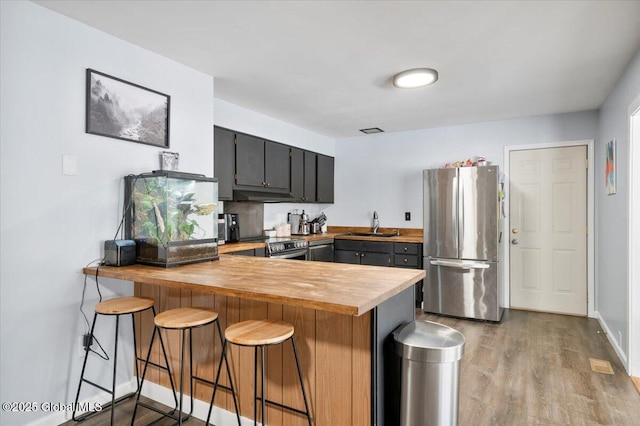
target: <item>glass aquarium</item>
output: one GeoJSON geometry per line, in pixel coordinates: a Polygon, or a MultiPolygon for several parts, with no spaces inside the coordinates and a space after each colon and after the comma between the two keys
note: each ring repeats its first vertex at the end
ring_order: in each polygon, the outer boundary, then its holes
{"type": "Polygon", "coordinates": [[[135,176],[125,176],[125,197],[124,204],[126,208],[125,220],[126,238],[135,240],[137,253],[136,258],[137,263],[169,267],[184,264],[218,259],[218,184],[217,179],[206,177],[202,175],[170,171],[155,171],[135,176]]]}

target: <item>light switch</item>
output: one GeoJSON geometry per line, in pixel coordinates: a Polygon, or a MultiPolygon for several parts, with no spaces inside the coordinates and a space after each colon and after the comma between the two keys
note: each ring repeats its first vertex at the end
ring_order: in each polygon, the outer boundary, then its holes
{"type": "Polygon", "coordinates": [[[62,160],[62,174],[65,175],[76,175],[77,173],[77,159],[75,156],[67,155],[63,155],[62,160]]]}

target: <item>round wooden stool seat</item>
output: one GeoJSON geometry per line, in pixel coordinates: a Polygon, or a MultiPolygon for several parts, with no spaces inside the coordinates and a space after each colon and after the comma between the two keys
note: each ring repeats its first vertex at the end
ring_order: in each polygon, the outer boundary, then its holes
{"type": "Polygon", "coordinates": [[[256,346],[276,344],[281,343],[290,338],[294,333],[294,327],[289,323],[280,320],[270,319],[268,320],[248,320],[229,326],[225,331],[225,338],[232,343],[245,346],[256,346]]]}
{"type": "Polygon", "coordinates": [[[218,318],[218,314],[216,311],[206,308],[187,307],[183,308],[178,308],[165,311],[157,315],[154,320],[156,326],[167,329],[185,329],[205,325],[213,322],[218,318]]]}
{"type": "Polygon", "coordinates": [[[95,312],[104,315],[118,315],[136,313],[151,308],[154,304],[154,300],[150,298],[139,297],[135,297],[120,297],[100,302],[95,305],[95,312]]]}

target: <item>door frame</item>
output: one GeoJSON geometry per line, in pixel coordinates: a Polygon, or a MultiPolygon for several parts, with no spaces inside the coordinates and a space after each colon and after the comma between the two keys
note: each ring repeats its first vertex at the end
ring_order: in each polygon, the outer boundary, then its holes
{"type": "Polygon", "coordinates": [[[595,318],[595,254],[594,250],[595,244],[594,191],[594,139],[546,143],[527,145],[504,146],[504,175],[505,208],[506,216],[503,221],[502,232],[506,235],[504,251],[504,267],[503,272],[504,276],[503,306],[510,308],[510,257],[508,244],[510,212],[509,184],[510,168],[510,152],[515,151],[582,146],[586,146],[588,159],[587,180],[587,225],[588,229],[587,242],[587,314],[588,318],[595,318]]]}
{"type": "Polygon", "coordinates": [[[627,372],[632,376],[640,377],[640,267],[633,261],[640,256],[640,219],[636,217],[640,214],[640,135],[633,131],[635,126],[640,127],[640,95],[629,105],[629,157],[628,170],[629,204],[628,225],[629,230],[628,247],[628,319],[629,347],[627,372]]]}

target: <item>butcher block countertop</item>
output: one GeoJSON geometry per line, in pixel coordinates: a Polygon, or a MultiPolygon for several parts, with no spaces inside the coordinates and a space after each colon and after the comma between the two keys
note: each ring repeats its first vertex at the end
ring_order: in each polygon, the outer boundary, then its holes
{"type": "Polygon", "coordinates": [[[218,246],[218,250],[219,254],[223,254],[241,251],[248,250],[256,249],[265,248],[266,244],[264,241],[253,241],[251,242],[232,242],[223,244],[218,246]]]}
{"type": "MultiPolygon", "coordinates": [[[[424,270],[355,265],[338,263],[301,261],[297,260],[221,255],[219,260],[167,268],[135,264],[123,267],[101,266],[98,270],[98,276],[162,286],[208,292],[217,294],[356,316],[362,315],[388,299],[415,284],[425,277],[424,270]]],[[[84,273],[91,276],[96,275],[96,267],[83,268],[84,273]]]]}

